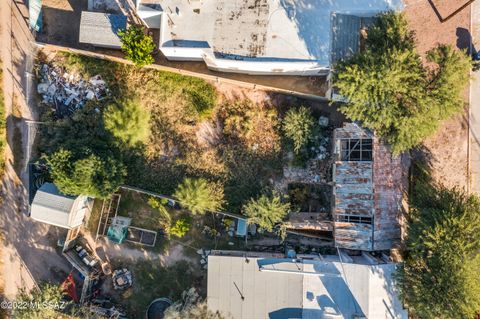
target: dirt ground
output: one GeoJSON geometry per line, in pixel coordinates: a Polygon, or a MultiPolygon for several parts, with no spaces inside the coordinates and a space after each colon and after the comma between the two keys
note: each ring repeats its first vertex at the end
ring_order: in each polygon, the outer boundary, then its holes
{"type": "Polygon", "coordinates": [[[87,0],[43,0],[42,6],[43,16],[43,31],[37,35],[37,40],[41,42],[68,46],[77,47],[78,45],[81,11],[87,11],[87,0]]]}
{"type": "MultiPolygon", "coordinates": [[[[463,0],[436,1],[422,0],[405,0],[405,13],[411,29],[416,32],[417,44],[420,53],[423,54],[438,44],[450,44],[462,49],[468,49],[470,42],[470,6],[466,7],[447,21],[440,21],[461,7],[467,1],[463,0]]],[[[457,186],[466,188],[468,184],[468,107],[464,113],[444,123],[435,135],[427,140],[424,144],[427,159],[431,165],[433,176],[436,181],[450,187],[457,186]]],[[[468,88],[465,93],[465,97],[468,97],[468,88]]]]}
{"type": "Polygon", "coordinates": [[[56,239],[59,235],[54,228],[47,225],[35,222],[27,216],[28,212],[27,180],[27,174],[15,151],[20,140],[22,145],[26,145],[26,124],[20,119],[37,119],[35,110],[31,107],[33,103],[31,84],[27,75],[32,65],[33,49],[30,44],[33,40],[28,28],[28,8],[20,1],[0,1],[0,50],[4,71],[3,85],[7,120],[7,137],[8,143],[5,156],[6,163],[5,174],[0,183],[3,201],[0,205],[0,229],[4,237],[0,257],[3,262],[1,273],[6,274],[4,295],[12,301],[20,289],[30,289],[35,286],[36,282],[45,281],[60,282],[65,278],[58,278],[56,270],[69,271],[71,267],[65,259],[56,248],[56,239]],[[15,132],[21,133],[17,137],[15,132]]]}
{"type": "Polygon", "coordinates": [[[341,124],[346,118],[340,113],[339,113],[336,107],[330,106],[328,101],[314,100],[309,100],[298,98],[294,96],[265,91],[257,89],[253,90],[226,83],[212,83],[218,91],[218,92],[222,94],[224,98],[228,100],[243,99],[247,99],[256,104],[260,104],[265,103],[273,105],[280,108],[287,108],[292,105],[302,105],[309,106],[314,113],[318,113],[320,115],[328,117],[333,124],[341,124]]]}

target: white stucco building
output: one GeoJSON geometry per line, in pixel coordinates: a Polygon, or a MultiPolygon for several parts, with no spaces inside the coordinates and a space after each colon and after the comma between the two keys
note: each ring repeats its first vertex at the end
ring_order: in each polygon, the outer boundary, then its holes
{"type": "Polygon", "coordinates": [[[403,8],[402,0],[272,0],[136,0],[137,13],[150,28],[159,30],[159,48],[169,61],[204,61],[209,69],[218,71],[264,75],[300,75],[309,76],[328,74],[332,61],[357,51],[360,45],[360,30],[370,24],[373,16],[383,11],[392,10],[399,10],[403,8]]]}

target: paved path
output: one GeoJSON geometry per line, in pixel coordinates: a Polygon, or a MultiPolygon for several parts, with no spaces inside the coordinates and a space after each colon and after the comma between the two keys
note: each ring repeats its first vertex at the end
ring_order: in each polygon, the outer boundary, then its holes
{"type": "MultiPolygon", "coordinates": [[[[470,192],[480,194],[480,70],[478,70],[473,73],[473,77],[470,86],[470,145],[469,160],[470,182],[470,192]]],[[[471,16],[472,21],[471,30],[473,49],[476,50],[480,50],[480,1],[474,1],[471,8],[472,12],[471,16]]]]}
{"type": "MultiPolygon", "coordinates": [[[[7,127],[6,171],[0,185],[3,202],[0,206],[0,228],[4,236],[3,245],[1,249],[3,268],[1,272],[5,278],[5,295],[9,298],[13,298],[20,287],[31,288],[38,282],[46,280],[56,282],[62,281],[65,273],[70,271],[71,267],[56,248],[56,242],[59,230],[33,221],[27,215],[28,210],[27,185],[28,178],[23,160],[13,156],[13,149],[18,148],[21,140],[22,147],[26,145],[25,123],[23,119],[36,119],[35,109],[30,107],[27,103],[33,104],[31,85],[27,71],[31,71],[33,58],[32,36],[28,28],[28,10],[21,0],[0,0],[0,47],[3,64],[3,87],[5,96],[7,127]]],[[[21,149],[20,153],[25,154],[25,149],[21,149]]]]}

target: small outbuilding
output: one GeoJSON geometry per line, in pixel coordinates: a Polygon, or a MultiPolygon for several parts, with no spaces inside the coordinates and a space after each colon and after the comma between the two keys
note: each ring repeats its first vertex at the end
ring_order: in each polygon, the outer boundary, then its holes
{"type": "Polygon", "coordinates": [[[30,217],[35,220],[48,224],[68,229],[73,229],[82,225],[85,216],[90,210],[90,201],[88,197],[83,195],[75,197],[62,194],[53,183],[44,183],[37,191],[31,205],[31,212],[30,217]]]}
{"type": "Polygon", "coordinates": [[[117,14],[111,14],[96,12],[83,11],[81,15],[79,38],[80,43],[90,44],[99,47],[115,49],[120,49],[122,44],[118,32],[127,28],[127,18],[125,15],[117,14]]]}

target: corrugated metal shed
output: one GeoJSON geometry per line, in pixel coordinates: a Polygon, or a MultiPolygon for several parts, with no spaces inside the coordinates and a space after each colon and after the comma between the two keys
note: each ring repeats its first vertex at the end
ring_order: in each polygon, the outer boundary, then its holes
{"type": "MultiPolygon", "coordinates": [[[[393,247],[400,239],[401,204],[405,182],[401,158],[392,155],[390,148],[368,131],[353,123],[348,123],[334,131],[334,143],[336,159],[333,170],[334,190],[334,203],[333,210],[335,243],[337,247],[350,249],[367,250],[387,250],[393,247]],[[346,152],[342,149],[346,144],[349,148],[356,143],[344,143],[347,139],[356,141],[365,139],[372,140],[367,143],[371,156],[367,158],[372,160],[353,161],[349,160],[342,160],[346,152]]],[[[355,150],[358,154],[363,151],[355,150]]]]}
{"type": "Polygon", "coordinates": [[[121,42],[118,33],[121,29],[126,29],[127,25],[127,16],[116,14],[109,14],[97,12],[82,11],[81,17],[79,37],[79,42],[82,43],[91,44],[95,46],[118,49],[121,48],[121,42]]]}
{"type": "Polygon", "coordinates": [[[31,206],[31,218],[41,222],[69,229],[74,228],[82,224],[85,215],[86,197],[82,196],[78,197],[73,197],[61,194],[56,186],[51,183],[45,183],[37,190],[31,206]]]}
{"type": "Polygon", "coordinates": [[[389,249],[394,245],[400,241],[401,235],[400,227],[402,220],[402,198],[408,184],[406,171],[403,166],[401,156],[393,156],[389,147],[377,140],[374,145],[374,170],[373,181],[375,186],[374,235],[374,250],[382,250],[389,249]]]}
{"type": "Polygon", "coordinates": [[[337,13],[333,12],[331,16],[332,38],[331,49],[331,62],[334,63],[340,60],[343,60],[352,56],[360,50],[360,30],[363,28],[368,28],[374,21],[374,17],[362,17],[354,15],[337,13]]]}

